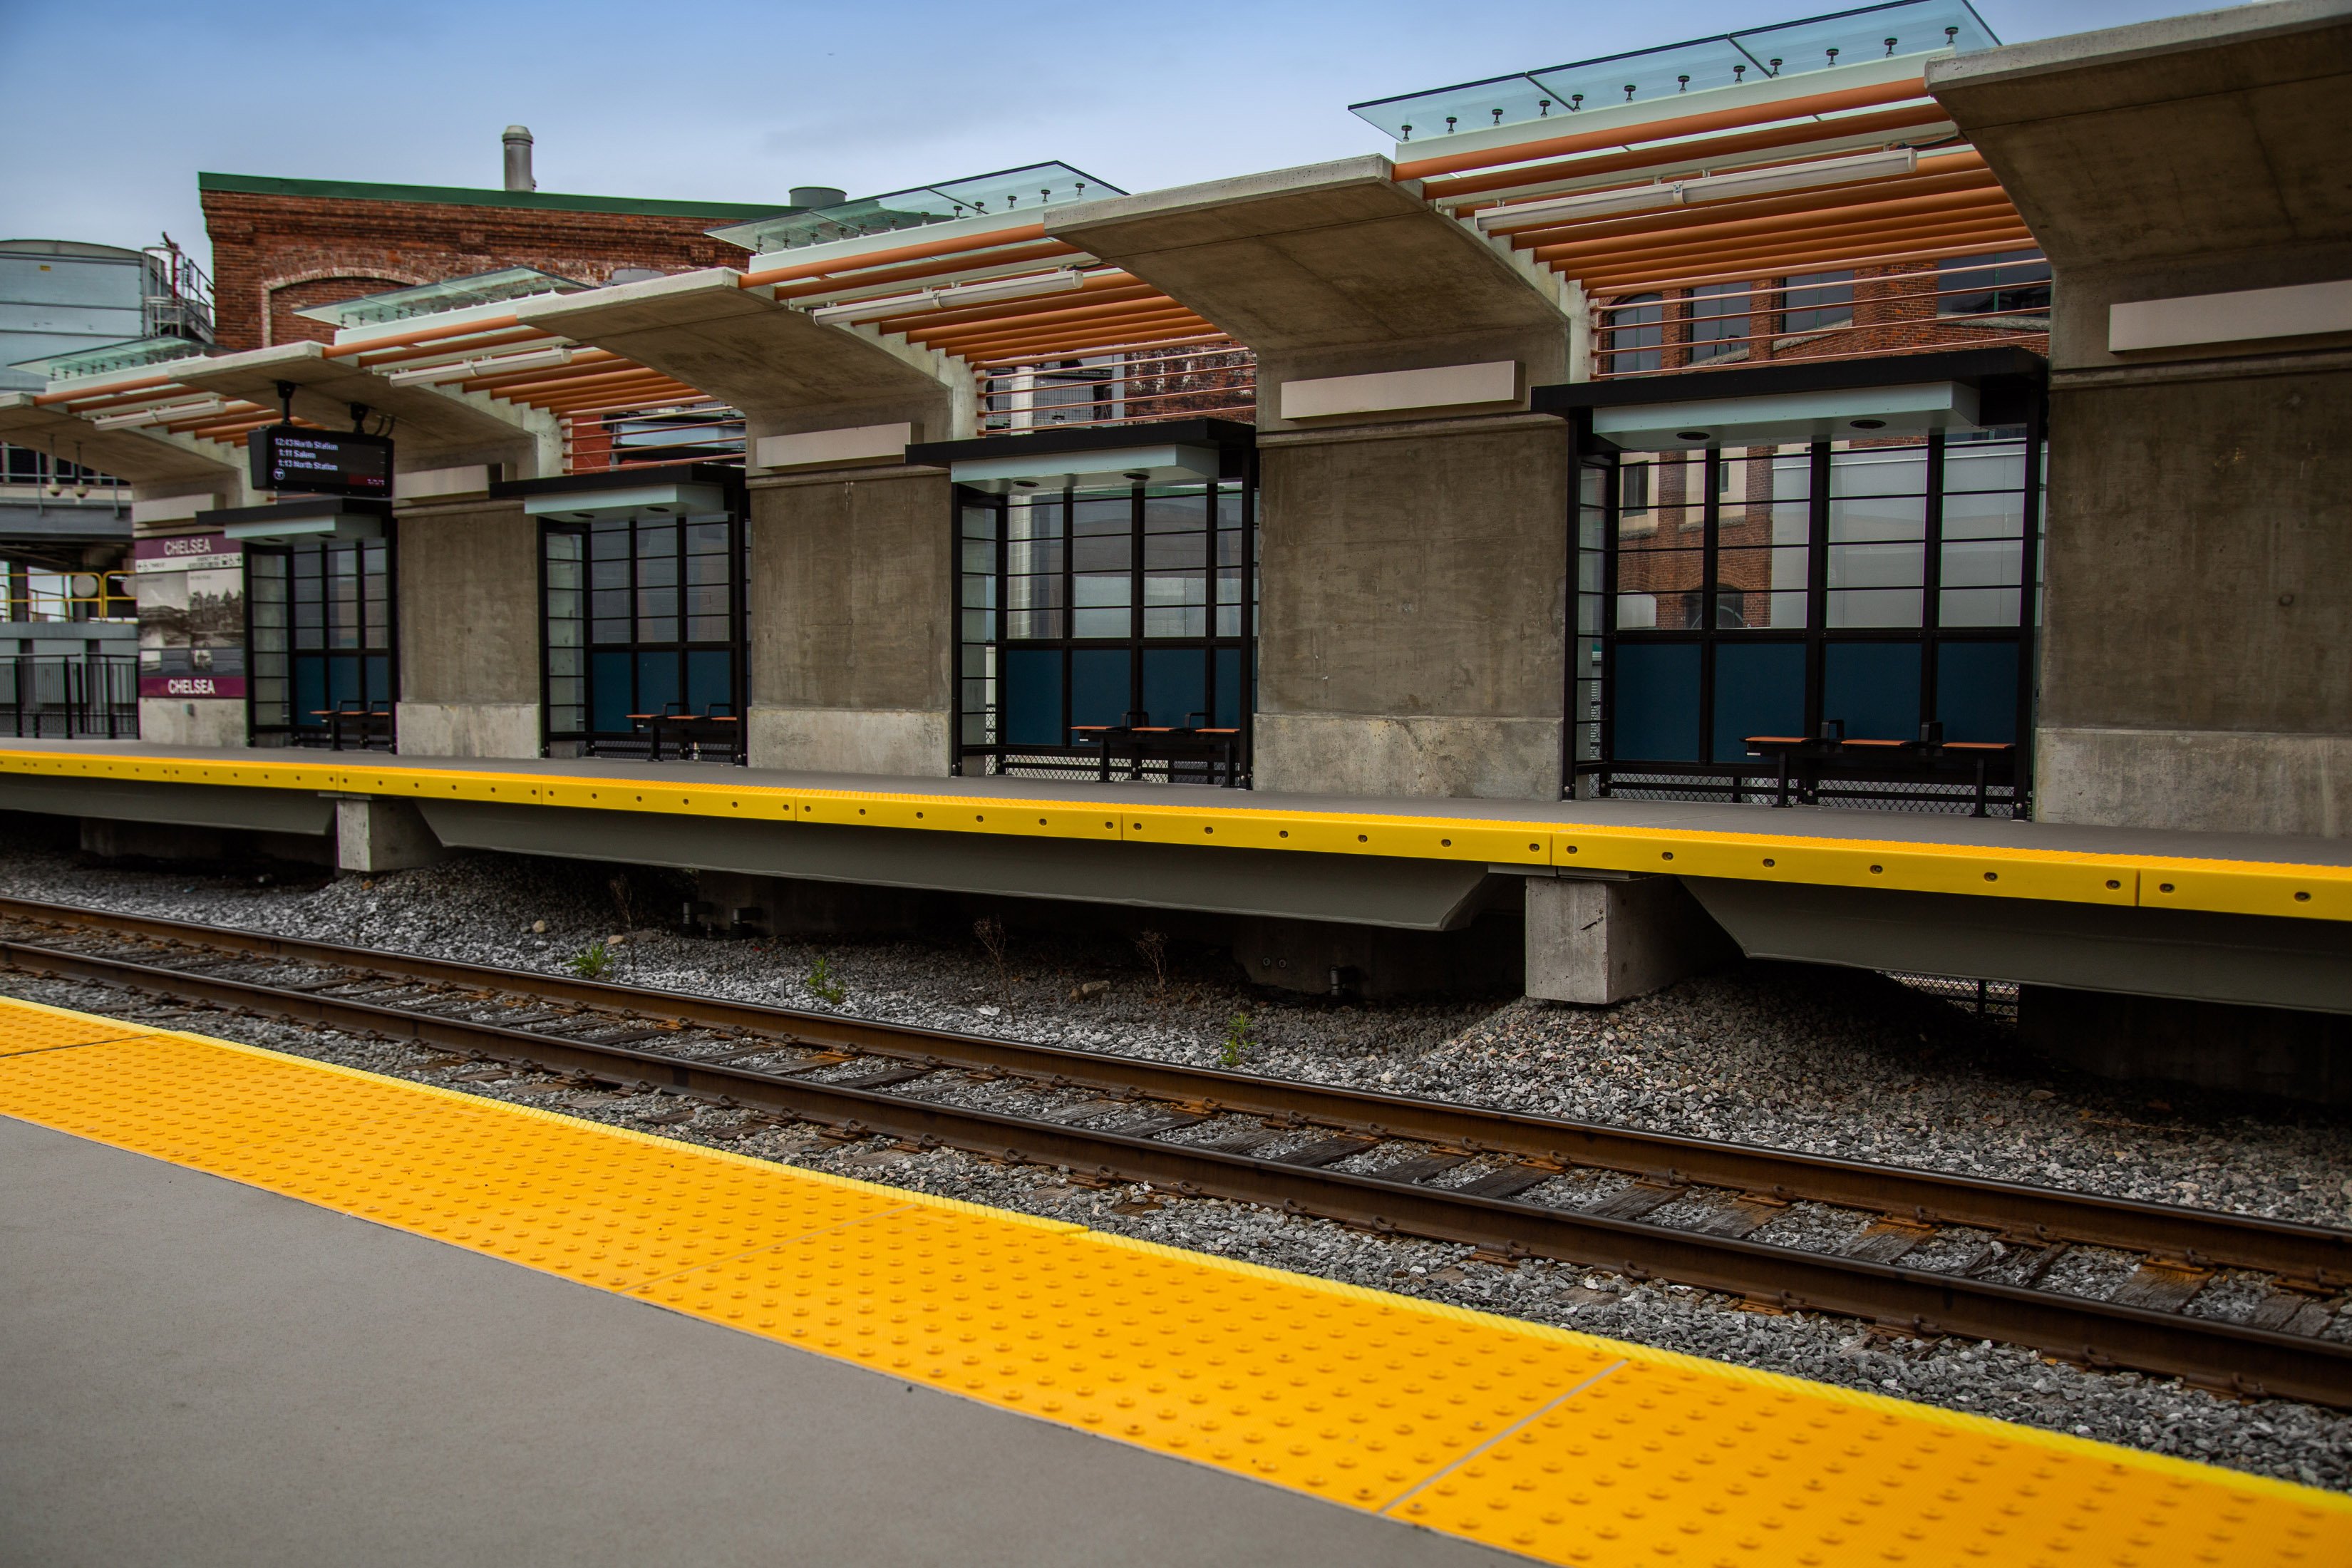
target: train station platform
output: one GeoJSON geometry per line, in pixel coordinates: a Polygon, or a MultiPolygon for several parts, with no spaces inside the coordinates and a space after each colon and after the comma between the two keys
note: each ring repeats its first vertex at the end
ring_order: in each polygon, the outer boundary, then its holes
{"type": "MultiPolygon", "coordinates": [[[[1641,801],[1326,796],[1141,783],[1068,782],[1019,777],[917,778],[593,759],[475,760],[350,752],[31,740],[0,742],[0,809],[337,837],[344,865],[374,870],[398,864],[372,848],[403,842],[646,863],[853,884],[1056,899],[1423,931],[1454,931],[1502,900],[1549,897],[1567,885],[1672,879],[1749,955],[2245,1005],[2352,1013],[2352,839],[2107,827],[1937,814],[1641,801]]],[[[1609,918],[1654,947],[1684,941],[1681,929],[1617,896],[1571,904],[1579,931],[1609,918]]],[[[1615,994],[1538,991],[1564,1001],[1610,1001],[1615,994]]]]}
{"type": "Polygon", "coordinates": [[[1469,1563],[1495,1551],[1557,1563],[2323,1563],[2352,1556],[2352,1500],[2126,1449],[1155,1246],[1055,1222],[792,1168],[449,1090],[93,1016],[0,1001],[0,1205],[12,1250],[0,1322],[5,1504],[26,1562],[409,1562],[801,1561],[1469,1563]]]}

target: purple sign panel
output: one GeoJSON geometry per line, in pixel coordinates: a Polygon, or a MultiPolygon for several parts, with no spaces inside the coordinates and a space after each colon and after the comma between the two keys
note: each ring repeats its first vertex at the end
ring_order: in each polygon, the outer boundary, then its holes
{"type": "Polygon", "coordinates": [[[140,611],[140,697],[243,700],[247,691],[243,552],[241,544],[217,533],[138,540],[133,545],[133,578],[140,611]]]}

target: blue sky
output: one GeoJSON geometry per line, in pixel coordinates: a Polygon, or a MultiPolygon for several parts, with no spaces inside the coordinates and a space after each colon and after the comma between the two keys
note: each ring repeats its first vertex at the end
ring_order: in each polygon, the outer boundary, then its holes
{"type": "MultiPolygon", "coordinates": [[[[1602,0],[1477,0],[1476,4],[1193,0],[1184,5],[992,3],[615,4],[609,0],[423,0],[294,6],[0,0],[0,89],[16,154],[0,160],[0,237],[71,238],[137,247],[166,229],[205,259],[196,171],[496,187],[501,129],[512,121],[532,127],[542,191],[782,204],[791,184],[834,184],[858,195],[1058,157],[1132,191],[1389,149],[1381,134],[1346,111],[1349,102],[1837,9],[1805,0],[1681,0],[1669,6],[1602,0]]],[[[2178,14],[2181,0],[1977,0],[1980,15],[2009,42],[2178,14]]]]}

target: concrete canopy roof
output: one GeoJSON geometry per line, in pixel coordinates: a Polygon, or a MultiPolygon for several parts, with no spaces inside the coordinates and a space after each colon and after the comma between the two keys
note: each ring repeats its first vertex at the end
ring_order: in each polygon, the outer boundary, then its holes
{"type": "Polygon", "coordinates": [[[1552,293],[1480,237],[1423,202],[1417,183],[1398,184],[1387,158],[1366,157],[1073,205],[1046,219],[1048,234],[1125,268],[1256,351],[1277,353],[1528,331],[1563,332],[1569,322],[1552,293]]]}
{"type": "Polygon", "coordinates": [[[2352,0],[2282,0],[1999,48],[1929,67],[1928,87],[1985,155],[2057,268],[2130,268],[2189,257],[2352,242],[2352,167],[2344,161],[2345,105],[2352,99],[2352,0]]]}
{"type": "Polygon", "coordinates": [[[271,409],[278,405],[278,382],[297,384],[292,408],[298,416],[335,430],[348,426],[350,405],[362,404],[397,421],[397,433],[410,444],[429,447],[473,447],[529,439],[531,433],[518,422],[422,385],[403,385],[342,359],[328,359],[323,344],[308,341],[212,358],[174,362],[172,374],[184,384],[238,397],[271,409]]]}
{"type": "Polygon", "coordinates": [[[100,430],[91,422],[58,408],[36,406],[28,392],[0,393],[0,439],[16,445],[42,449],[135,485],[163,484],[189,480],[215,480],[236,474],[244,463],[243,447],[215,447],[182,438],[132,430],[100,430]]]}
{"type": "Polygon", "coordinates": [[[817,405],[854,405],[940,393],[941,380],[867,335],[816,322],[807,313],[777,302],[766,289],[743,289],[734,269],[713,268],[519,304],[514,313],[523,323],[618,353],[753,415],[765,415],[817,405]]]}

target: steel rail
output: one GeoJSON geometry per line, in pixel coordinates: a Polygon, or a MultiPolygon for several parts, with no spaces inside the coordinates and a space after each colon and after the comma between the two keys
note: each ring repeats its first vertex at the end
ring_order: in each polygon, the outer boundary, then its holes
{"type": "Polygon", "coordinates": [[[1672,1184],[1725,1188],[1785,1202],[1808,1201],[1895,1216],[1917,1224],[1978,1227],[2035,1245],[2061,1241],[2111,1247],[2195,1266],[2255,1269],[2324,1289],[2352,1286],[2352,1231],[1608,1125],[1568,1121],[1106,1053],[919,1027],[582,978],[339,945],[279,935],[0,896],[0,916],[101,926],[117,932],[472,988],[529,994],[542,1001],[789,1038],[816,1047],[996,1071],[1187,1104],[1543,1163],[1602,1168],[1672,1184]]]}
{"type": "MultiPolygon", "coordinates": [[[[1623,1219],[1306,1166],[1239,1153],[979,1110],[734,1065],[554,1036],[394,1005],[7,940],[0,953],[10,965],[539,1066],[618,1085],[646,1085],[916,1144],[949,1144],[995,1158],[1059,1165],[1102,1179],[1147,1180],[1183,1194],[1214,1195],[1329,1217],[1379,1230],[1468,1243],[1498,1257],[1548,1257],[1643,1279],[1658,1278],[1779,1305],[1868,1319],[1921,1334],[1951,1333],[2021,1343],[2096,1365],[2123,1366],[2263,1394],[2352,1407],[2352,1344],[1623,1219]]],[[[1012,1070],[1009,1057],[961,1063],[934,1052],[910,1053],[907,1037],[1003,1050],[1014,1043],[914,1031],[777,1009],[756,1010],[794,1029],[767,1031],[782,1049],[803,1046],[1012,1070]],[[896,1051],[865,1046],[867,1032],[898,1037],[896,1051]],[[835,1025],[831,1041],[798,1026],[835,1025]]],[[[647,1017],[649,1000],[711,1005],[703,1000],[566,980],[559,987],[586,1005],[647,1017]]],[[[1016,1047],[1097,1063],[1094,1075],[1055,1077],[1150,1094],[1149,1084],[1118,1070],[1142,1067],[1193,1076],[1198,1070],[1043,1047],[1016,1047]]],[[[467,989],[533,992],[500,982],[506,972],[402,957],[401,963],[464,972],[467,989]]],[[[1367,1135],[1414,1138],[1396,1113],[1367,1135]]],[[[1215,1073],[1237,1088],[1313,1089],[1215,1073]]],[[[1358,1095],[1388,1106],[1445,1112],[1458,1109],[1358,1095]]],[[[260,943],[313,949],[325,945],[272,937],[260,943]]],[[[384,964],[336,962],[337,966],[397,973],[384,964]]],[[[410,974],[425,984],[452,984],[454,976],[410,974]]],[[[205,938],[253,935],[195,928],[205,938]]],[[[1219,1110],[1252,1109],[1220,1096],[1219,1110]]]]}

